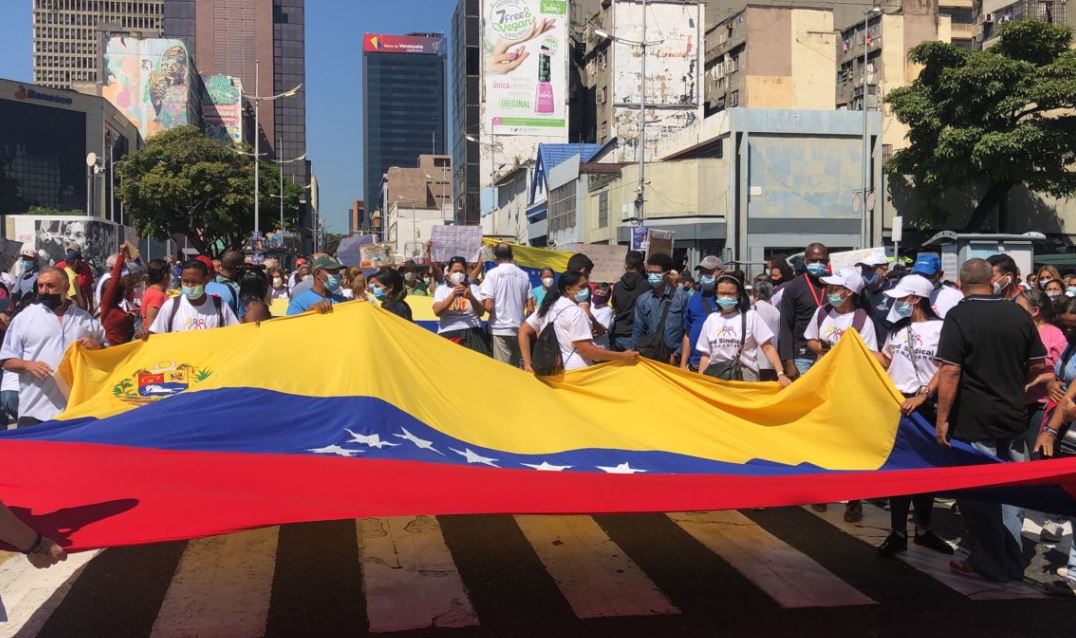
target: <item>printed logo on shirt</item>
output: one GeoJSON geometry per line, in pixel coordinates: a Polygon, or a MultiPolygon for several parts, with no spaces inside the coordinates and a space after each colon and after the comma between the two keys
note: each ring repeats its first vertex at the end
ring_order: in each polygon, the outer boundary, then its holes
{"type": "Polygon", "coordinates": [[[821,340],[834,344],[839,341],[847,329],[842,329],[831,325],[823,328],[820,332],[821,340]]]}
{"type": "Polygon", "coordinates": [[[150,370],[140,369],[113,386],[112,393],[114,397],[126,403],[137,405],[143,405],[184,392],[192,386],[205,382],[212,374],[212,370],[203,367],[198,369],[190,365],[168,361],[156,363],[150,370]]]}

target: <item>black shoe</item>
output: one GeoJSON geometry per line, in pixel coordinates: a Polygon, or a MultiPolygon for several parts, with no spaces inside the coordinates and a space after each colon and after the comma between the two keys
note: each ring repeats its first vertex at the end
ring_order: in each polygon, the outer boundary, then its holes
{"type": "Polygon", "coordinates": [[[932,531],[929,530],[925,532],[915,534],[914,543],[946,555],[954,555],[954,549],[951,545],[932,531]]]}
{"type": "Polygon", "coordinates": [[[813,511],[821,513],[827,511],[827,504],[812,504],[811,507],[813,511]]]}
{"type": "Polygon", "coordinates": [[[851,523],[856,523],[862,521],[863,517],[863,507],[861,502],[857,500],[847,502],[846,509],[844,515],[844,521],[851,523]]]}
{"type": "Polygon", "coordinates": [[[898,554],[906,551],[908,545],[907,536],[893,530],[878,549],[879,554],[886,558],[895,558],[898,554]]]}
{"type": "Polygon", "coordinates": [[[1051,582],[1044,586],[1046,593],[1053,596],[1068,597],[1076,597],[1076,582],[1066,579],[1051,582]]]}

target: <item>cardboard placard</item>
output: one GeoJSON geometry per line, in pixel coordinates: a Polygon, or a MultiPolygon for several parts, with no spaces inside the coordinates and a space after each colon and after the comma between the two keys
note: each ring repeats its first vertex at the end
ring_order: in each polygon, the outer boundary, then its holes
{"type": "Polygon", "coordinates": [[[836,273],[847,268],[851,268],[859,261],[872,257],[880,257],[887,260],[886,252],[884,247],[877,247],[875,248],[862,249],[833,253],[830,254],[830,263],[832,272],[836,273]]]}
{"type": "Polygon", "coordinates": [[[482,230],[480,226],[433,226],[431,234],[431,241],[430,258],[432,262],[447,263],[453,256],[462,256],[470,263],[476,263],[479,259],[479,252],[482,242],[482,230]]]}
{"type": "Polygon", "coordinates": [[[595,265],[589,280],[594,283],[614,283],[620,280],[625,271],[624,261],[629,247],[620,245],[582,244],[571,244],[561,248],[562,250],[573,253],[581,253],[587,255],[595,265]]]}
{"type": "Polygon", "coordinates": [[[668,231],[656,230],[650,229],[648,235],[648,243],[646,253],[647,258],[652,254],[664,254],[672,257],[674,248],[675,231],[668,231]]]}

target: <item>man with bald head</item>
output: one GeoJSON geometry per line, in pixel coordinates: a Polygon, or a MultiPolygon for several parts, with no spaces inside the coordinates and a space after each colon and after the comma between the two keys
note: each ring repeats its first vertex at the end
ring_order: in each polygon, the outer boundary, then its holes
{"type": "MultiPolygon", "coordinates": [[[[961,441],[982,452],[1006,461],[1021,461],[1027,458],[1024,439],[1027,423],[1025,385],[1045,369],[1046,352],[1029,313],[1021,307],[994,293],[994,273],[990,263],[982,259],[969,259],[960,270],[960,286],[965,296],[945,317],[937,353],[942,364],[939,371],[936,435],[939,445],[950,448],[950,439],[961,441]]],[[[1022,552],[1020,511],[1014,506],[959,498],[958,505],[968,527],[962,547],[968,558],[951,562],[952,571],[1002,582],[1021,579],[1026,565],[1022,552]]]]}
{"type": "Polygon", "coordinates": [[[66,349],[74,343],[91,350],[106,345],[105,334],[101,324],[86,311],[77,306],[67,294],[70,283],[66,271],[50,266],[39,273],[37,283],[37,301],[28,306],[13,318],[0,348],[0,361],[5,371],[18,374],[20,383],[20,397],[17,423],[19,427],[36,424],[50,419],[66,408],[66,397],[54,377],[66,349]]]}
{"type": "Polygon", "coordinates": [[[494,246],[493,253],[497,265],[487,273],[480,288],[480,295],[486,311],[490,313],[489,324],[492,340],[494,359],[516,366],[521,362],[517,335],[520,326],[525,317],[525,310],[532,295],[532,288],[527,273],[513,263],[513,253],[510,244],[500,242],[494,246]]]}

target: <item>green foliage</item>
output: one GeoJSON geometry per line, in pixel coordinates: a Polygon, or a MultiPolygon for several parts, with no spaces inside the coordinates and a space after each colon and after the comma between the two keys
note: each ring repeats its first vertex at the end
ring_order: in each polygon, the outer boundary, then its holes
{"type": "Polygon", "coordinates": [[[86,209],[74,209],[63,211],[47,207],[39,206],[30,206],[26,212],[32,215],[51,215],[74,216],[86,216],[86,209]]]}
{"type": "Polygon", "coordinates": [[[327,232],[323,233],[319,248],[320,251],[330,254],[335,254],[340,243],[347,235],[338,233],[327,232]]]}
{"type": "Polygon", "coordinates": [[[937,204],[945,190],[985,187],[985,192],[967,226],[976,230],[1012,187],[1022,183],[1032,190],[1063,198],[1076,193],[1076,174],[1071,170],[1076,154],[1076,51],[1069,49],[1072,37],[1069,27],[1022,20],[1003,25],[997,45],[974,53],[942,42],[923,42],[909,53],[910,60],[924,67],[913,84],[892,90],[885,98],[896,118],[910,127],[908,147],[894,153],[885,169],[896,178],[910,177],[916,190],[927,202],[926,216],[931,223],[944,224],[946,215],[937,204]]]}
{"type": "MultiPolygon", "coordinates": [[[[241,248],[254,230],[254,165],[252,157],[235,152],[235,147],[206,137],[197,127],[183,126],[155,135],[138,151],[127,156],[117,170],[119,181],[117,193],[140,234],[163,239],[177,233],[185,234],[201,253],[217,254],[227,248],[241,248]]],[[[261,161],[259,180],[261,214],[260,229],[263,234],[279,228],[279,200],[275,197],[279,189],[279,169],[273,162],[261,161]]],[[[285,225],[298,225],[300,186],[285,182],[284,195],[285,225]]],[[[252,154],[252,149],[247,147],[241,150],[252,154]]]]}

